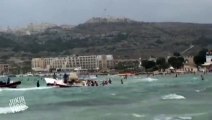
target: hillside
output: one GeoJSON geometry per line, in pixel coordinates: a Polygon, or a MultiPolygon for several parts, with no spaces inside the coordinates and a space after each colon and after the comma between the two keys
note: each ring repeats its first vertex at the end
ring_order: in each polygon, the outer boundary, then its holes
{"type": "Polygon", "coordinates": [[[182,23],[159,23],[137,22],[132,20],[126,19],[125,20],[121,19],[113,21],[99,18],[100,19],[95,18],[95,20],[90,20],[83,24],[73,27],[67,28],[69,27],[53,26],[48,28],[43,31],[28,35],[25,35],[13,33],[8,33],[0,32],[0,53],[1,59],[7,59],[12,56],[23,57],[21,56],[29,57],[52,56],[75,54],[85,55],[92,54],[113,54],[117,57],[126,58],[130,57],[135,58],[140,57],[159,56],[163,56],[170,55],[176,51],[181,52],[188,48],[192,43],[195,47],[185,54],[190,55],[197,53],[196,52],[203,47],[212,48],[212,24],[204,24],[182,23]]]}

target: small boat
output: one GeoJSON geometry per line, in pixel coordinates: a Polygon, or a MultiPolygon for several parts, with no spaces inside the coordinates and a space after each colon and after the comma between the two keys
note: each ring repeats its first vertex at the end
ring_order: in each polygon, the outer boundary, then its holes
{"type": "Polygon", "coordinates": [[[0,88],[17,88],[17,86],[21,84],[21,81],[10,82],[9,84],[8,84],[4,82],[0,81],[0,88]]]}
{"type": "Polygon", "coordinates": [[[55,79],[55,77],[51,78],[44,78],[46,82],[47,86],[52,86],[64,88],[69,87],[82,87],[87,86],[87,80],[91,80],[96,78],[96,76],[92,76],[86,79],[85,80],[85,76],[81,76],[81,78],[79,78],[76,72],[71,72],[68,76],[67,74],[64,74],[63,78],[64,76],[65,78],[65,75],[67,75],[66,78],[67,76],[67,83],[65,83],[63,79],[55,79]]]}
{"type": "Polygon", "coordinates": [[[62,88],[73,87],[81,87],[86,86],[86,82],[84,81],[82,81],[78,83],[68,84],[70,83],[64,83],[63,80],[61,80],[50,78],[44,78],[46,82],[47,86],[53,86],[62,88]]]}

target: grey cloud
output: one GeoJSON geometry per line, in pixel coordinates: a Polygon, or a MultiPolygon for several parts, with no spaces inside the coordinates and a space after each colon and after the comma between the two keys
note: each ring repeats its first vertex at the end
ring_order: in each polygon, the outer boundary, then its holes
{"type": "Polygon", "coordinates": [[[169,21],[190,22],[207,23],[212,23],[212,18],[211,14],[212,8],[212,0],[0,0],[0,27],[13,26],[22,26],[31,23],[39,23],[46,22],[58,24],[78,24],[83,22],[92,17],[104,17],[108,16],[123,17],[128,17],[132,19],[143,21],[154,21],[158,22],[169,21]]]}

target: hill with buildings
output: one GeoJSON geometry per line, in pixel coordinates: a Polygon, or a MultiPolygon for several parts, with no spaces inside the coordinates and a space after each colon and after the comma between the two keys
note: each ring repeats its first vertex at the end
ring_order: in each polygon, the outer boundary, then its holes
{"type": "Polygon", "coordinates": [[[45,24],[44,26],[29,25],[28,28],[36,32],[31,32],[27,29],[23,29],[23,31],[18,30],[14,32],[6,31],[8,32],[0,32],[0,57],[2,62],[11,58],[11,56],[17,58],[26,57],[30,58],[34,57],[49,56],[60,56],[72,54],[86,55],[97,54],[113,54],[117,58],[133,58],[155,56],[165,56],[170,55],[174,52],[182,52],[188,49],[191,45],[195,45],[192,49],[185,52],[184,54],[188,55],[192,55],[197,53],[201,48],[212,48],[212,24],[177,23],[169,22],[164,23],[160,23],[140,22],[132,20],[125,18],[93,18],[82,24],[78,25],[74,27],[66,25],[62,26],[52,25],[45,24]],[[25,34],[19,34],[21,33],[27,33],[25,34]]]}

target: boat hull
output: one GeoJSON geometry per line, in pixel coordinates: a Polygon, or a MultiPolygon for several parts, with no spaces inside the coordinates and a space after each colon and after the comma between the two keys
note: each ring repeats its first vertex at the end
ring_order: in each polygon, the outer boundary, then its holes
{"type": "Polygon", "coordinates": [[[17,88],[17,86],[21,84],[21,81],[17,81],[9,84],[0,84],[0,88],[17,88]]]}
{"type": "Polygon", "coordinates": [[[62,88],[75,87],[81,87],[85,86],[85,84],[83,85],[82,83],[76,84],[71,85],[69,84],[64,83],[63,80],[58,80],[50,78],[44,78],[46,82],[46,85],[49,86],[53,86],[62,88]]]}

